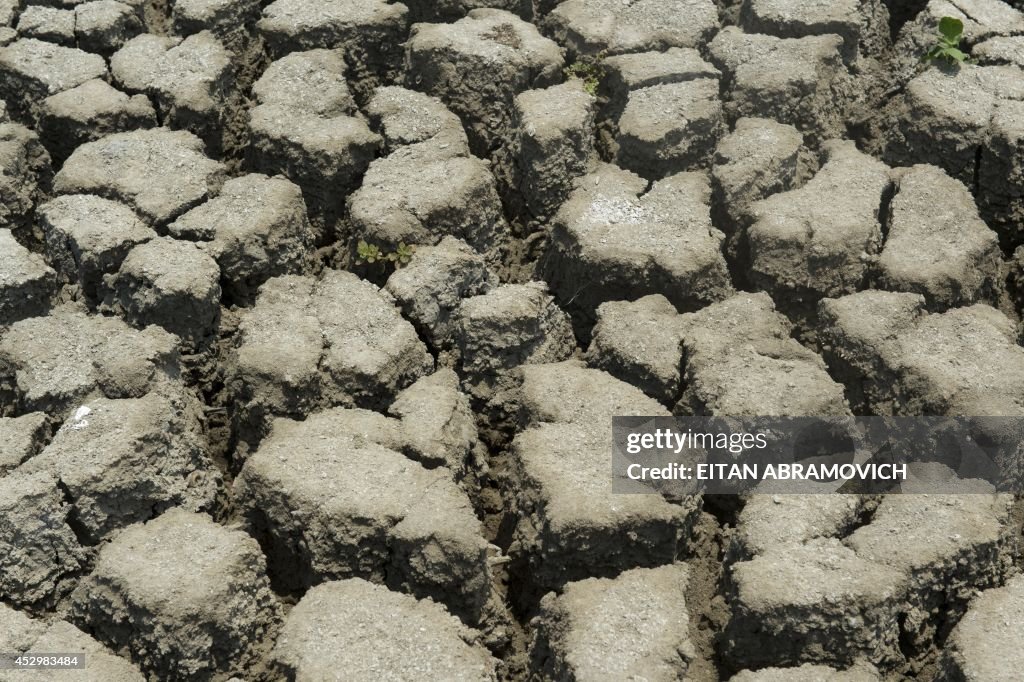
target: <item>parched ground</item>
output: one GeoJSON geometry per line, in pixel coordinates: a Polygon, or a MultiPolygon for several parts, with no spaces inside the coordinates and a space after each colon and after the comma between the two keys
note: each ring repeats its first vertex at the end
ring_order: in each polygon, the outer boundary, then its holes
{"type": "Polygon", "coordinates": [[[666,497],[611,494],[609,421],[613,415],[1024,415],[1024,6],[992,0],[0,0],[0,652],[85,652],[88,669],[49,674],[0,670],[0,680],[252,682],[353,680],[714,681],[1021,680],[1024,661],[1022,501],[1003,495],[666,497]],[[921,63],[943,16],[960,18],[971,62],[958,67],[921,63]]]}

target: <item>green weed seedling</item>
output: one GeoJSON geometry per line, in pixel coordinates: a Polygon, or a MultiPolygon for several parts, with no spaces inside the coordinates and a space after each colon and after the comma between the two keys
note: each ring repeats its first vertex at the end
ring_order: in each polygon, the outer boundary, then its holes
{"type": "Polygon", "coordinates": [[[568,78],[582,80],[585,91],[592,96],[596,96],[599,85],[605,73],[603,62],[606,53],[602,52],[595,56],[580,56],[575,62],[564,69],[564,75],[568,78]]]}
{"type": "Polygon", "coordinates": [[[415,246],[400,242],[395,251],[387,252],[382,251],[379,246],[361,240],[357,246],[357,265],[392,262],[396,268],[400,268],[409,263],[415,251],[415,246]]]}
{"type": "Polygon", "coordinates": [[[932,62],[940,59],[951,65],[961,64],[970,61],[969,56],[959,48],[963,32],[963,22],[953,17],[945,16],[940,20],[938,28],[939,34],[938,42],[922,56],[922,62],[932,62]]]}

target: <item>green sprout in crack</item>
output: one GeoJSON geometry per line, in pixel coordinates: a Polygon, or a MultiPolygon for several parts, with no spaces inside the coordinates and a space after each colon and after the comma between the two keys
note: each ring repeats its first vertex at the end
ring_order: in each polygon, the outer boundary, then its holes
{"type": "Polygon", "coordinates": [[[410,262],[411,258],[415,251],[415,246],[400,242],[395,251],[385,253],[379,246],[360,240],[357,246],[357,265],[380,263],[383,264],[389,262],[394,264],[396,268],[401,268],[410,262]]]}
{"type": "Polygon", "coordinates": [[[570,79],[578,79],[583,81],[584,90],[592,96],[596,96],[599,85],[605,73],[605,67],[603,63],[606,54],[603,51],[595,56],[580,55],[575,62],[564,69],[564,75],[570,79]]]}
{"type": "Polygon", "coordinates": [[[939,33],[938,42],[923,55],[922,62],[933,62],[937,60],[943,60],[948,64],[953,65],[965,63],[969,63],[970,59],[968,55],[959,48],[963,33],[963,22],[953,17],[946,16],[941,18],[938,28],[939,33]]]}

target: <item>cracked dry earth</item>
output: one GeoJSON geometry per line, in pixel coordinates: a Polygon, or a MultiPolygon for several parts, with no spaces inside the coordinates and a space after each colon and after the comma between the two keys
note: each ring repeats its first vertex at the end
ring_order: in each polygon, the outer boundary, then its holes
{"type": "Polygon", "coordinates": [[[47,673],[0,670],[0,680],[459,680],[1012,681],[1024,671],[1024,593],[1021,501],[1004,495],[662,497],[611,495],[608,472],[612,415],[1024,415],[1024,17],[1020,3],[984,0],[470,0],[0,0],[0,652],[86,652],[88,669],[47,673]],[[960,17],[973,62],[957,69],[919,63],[942,16],[960,17]],[[407,265],[359,262],[359,241],[393,252],[401,243],[418,247],[407,265]],[[589,88],[565,67],[598,58],[589,88]]]}

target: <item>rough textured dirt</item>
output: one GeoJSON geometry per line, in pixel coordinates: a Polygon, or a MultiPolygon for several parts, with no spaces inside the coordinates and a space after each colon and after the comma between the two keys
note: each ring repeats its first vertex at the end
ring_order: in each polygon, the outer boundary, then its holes
{"type": "Polygon", "coordinates": [[[612,415],[1024,415],[1024,5],[992,0],[0,0],[0,652],[86,652],[87,670],[33,673],[0,669],[0,680],[252,682],[382,680],[857,682],[876,680],[1013,682],[1024,669],[1023,503],[1006,495],[664,497],[613,495],[608,471],[612,415]],[[961,18],[971,63],[956,67],[920,63],[943,16],[961,18]]]}

